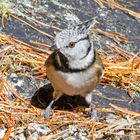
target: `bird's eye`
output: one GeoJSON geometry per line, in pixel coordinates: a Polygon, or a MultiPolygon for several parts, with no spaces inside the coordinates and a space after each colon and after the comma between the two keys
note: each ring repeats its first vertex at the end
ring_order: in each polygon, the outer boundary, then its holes
{"type": "Polygon", "coordinates": [[[74,48],[75,47],[75,43],[71,42],[69,45],[69,48],[74,48]]]}

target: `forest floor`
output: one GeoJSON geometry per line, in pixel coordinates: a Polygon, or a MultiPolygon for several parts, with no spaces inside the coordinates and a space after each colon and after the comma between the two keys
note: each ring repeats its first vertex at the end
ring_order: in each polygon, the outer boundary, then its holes
{"type": "Polygon", "coordinates": [[[73,140],[77,139],[82,140],[88,140],[93,139],[102,140],[125,140],[140,139],[140,44],[140,0],[135,0],[131,1],[127,0],[120,0],[116,1],[112,0],[81,0],[77,1],[59,0],[0,0],[0,95],[0,139],[5,140],[9,139],[48,140],[57,140],[61,139],[68,140],[73,140]],[[98,52],[104,64],[105,70],[102,80],[93,93],[93,103],[98,115],[99,121],[97,122],[90,117],[90,111],[81,97],[70,97],[65,95],[56,102],[54,106],[49,121],[42,116],[45,107],[49,104],[52,94],[53,89],[46,77],[44,64],[46,60],[51,53],[50,48],[53,43],[54,36],[63,29],[72,24],[80,23],[96,16],[97,23],[92,31],[95,39],[93,41],[98,52]]]}

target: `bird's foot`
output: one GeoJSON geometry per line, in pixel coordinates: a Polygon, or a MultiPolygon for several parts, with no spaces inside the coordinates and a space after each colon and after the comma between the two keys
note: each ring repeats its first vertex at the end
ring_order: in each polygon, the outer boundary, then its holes
{"type": "Polygon", "coordinates": [[[93,110],[92,108],[91,117],[91,118],[95,120],[97,122],[99,122],[99,119],[97,114],[97,110],[94,108],[93,110]]]}
{"type": "Polygon", "coordinates": [[[52,106],[54,102],[54,100],[52,100],[45,110],[43,115],[46,119],[50,119],[49,118],[51,112],[52,106]]]}
{"type": "Polygon", "coordinates": [[[97,122],[99,122],[99,117],[98,119],[97,111],[95,107],[95,105],[90,105],[91,113],[91,118],[93,119],[97,122]]]}

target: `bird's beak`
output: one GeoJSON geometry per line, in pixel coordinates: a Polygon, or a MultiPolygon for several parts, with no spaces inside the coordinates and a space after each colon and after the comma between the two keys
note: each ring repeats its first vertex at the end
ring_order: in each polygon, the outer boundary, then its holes
{"type": "Polygon", "coordinates": [[[55,44],[51,46],[50,50],[53,51],[57,50],[57,48],[55,44]]]}

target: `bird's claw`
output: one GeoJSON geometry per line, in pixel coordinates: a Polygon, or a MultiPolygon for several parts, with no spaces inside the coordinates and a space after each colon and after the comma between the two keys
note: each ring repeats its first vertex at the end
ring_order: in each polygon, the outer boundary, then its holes
{"type": "Polygon", "coordinates": [[[99,122],[99,117],[98,119],[97,111],[95,107],[95,105],[90,105],[91,113],[91,118],[93,119],[97,122],[99,122]]]}

